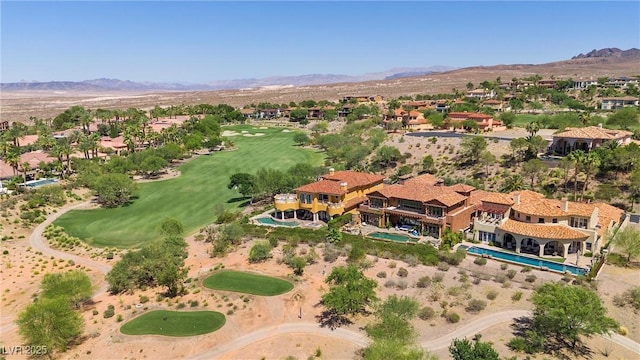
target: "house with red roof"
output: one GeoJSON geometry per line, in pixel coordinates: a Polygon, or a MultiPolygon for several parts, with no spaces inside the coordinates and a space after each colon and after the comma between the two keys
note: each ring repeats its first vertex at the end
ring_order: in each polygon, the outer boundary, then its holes
{"type": "Polygon", "coordinates": [[[606,142],[611,141],[615,142],[619,145],[627,145],[631,142],[632,132],[623,130],[606,129],[599,125],[579,128],[567,128],[559,133],[553,134],[553,139],[550,148],[552,152],[562,155],[566,155],[575,150],[582,150],[587,152],[602,145],[606,142]]]}
{"type": "Polygon", "coordinates": [[[353,171],[337,171],[330,169],[329,173],[321,176],[320,180],[296,188],[294,194],[279,194],[274,197],[274,204],[276,211],[282,219],[289,217],[319,221],[327,221],[334,217],[347,213],[355,213],[359,204],[366,200],[366,195],[383,187],[384,176],[353,171]]]}
{"type": "Polygon", "coordinates": [[[445,124],[451,127],[456,123],[459,127],[467,120],[471,120],[475,121],[477,125],[479,130],[484,131],[493,131],[504,130],[504,127],[500,121],[494,119],[492,115],[470,112],[450,112],[445,120],[445,124]]]}

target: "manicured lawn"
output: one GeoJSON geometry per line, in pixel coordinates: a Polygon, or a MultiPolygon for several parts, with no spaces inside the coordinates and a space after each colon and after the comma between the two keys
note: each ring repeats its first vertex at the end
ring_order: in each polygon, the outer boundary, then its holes
{"type": "Polygon", "coordinates": [[[529,123],[535,120],[539,120],[541,117],[540,115],[532,114],[516,114],[515,120],[513,125],[516,127],[524,127],[529,123]]]}
{"type": "Polygon", "coordinates": [[[293,289],[293,284],[287,281],[271,277],[236,271],[223,271],[210,276],[203,281],[204,286],[211,289],[239,292],[263,296],[272,296],[285,293],[293,289]]]}
{"type": "Polygon", "coordinates": [[[293,132],[283,132],[283,128],[255,129],[251,126],[245,126],[224,127],[223,130],[241,131],[246,130],[249,134],[262,133],[266,135],[253,137],[235,136],[231,138],[236,144],[239,150],[218,152],[205,156],[201,156],[181,166],[181,176],[169,180],[139,184],[137,192],[138,198],[128,206],[113,209],[75,210],[65,214],[55,221],[55,225],[62,226],[68,234],[82,239],[92,246],[126,248],[135,247],[158,237],[158,227],[165,217],[174,217],[183,223],[187,232],[191,234],[214,220],[213,209],[216,204],[223,204],[230,208],[236,208],[245,201],[237,191],[227,189],[227,184],[231,175],[237,172],[255,173],[261,166],[284,170],[298,163],[303,162],[320,165],[324,156],[321,152],[294,147],[293,132]]]}
{"type": "Polygon", "coordinates": [[[137,317],[123,325],[120,329],[121,332],[128,335],[160,335],[181,337],[199,335],[209,333],[219,329],[225,324],[226,320],[224,315],[218,312],[210,311],[174,311],[158,310],[149,312],[137,317]]]}

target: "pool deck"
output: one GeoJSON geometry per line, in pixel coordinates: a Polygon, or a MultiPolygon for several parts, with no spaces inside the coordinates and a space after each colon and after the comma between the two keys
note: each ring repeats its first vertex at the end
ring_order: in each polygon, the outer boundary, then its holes
{"type": "MultiPolygon", "coordinates": [[[[519,253],[495,246],[491,246],[487,244],[481,243],[473,243],[464,241],[463,243],[456,245],[456,248],[461,245],[464,245],[468,247],[475,247],[498,251],[501,251],[529,257],[536,259],[540,259],[549,261],[553,261],[546,257],[539,257],[535,255],[526,253],[519,253]]],[[[576,262],[576,254],[570,254],[565,260],[564,262],[556,262],[559,264],[563,264],[568,265],[575,266],[586,269],[590,268],[591,264],[591,257],[580,256],[577,265],[576,262]]]]}

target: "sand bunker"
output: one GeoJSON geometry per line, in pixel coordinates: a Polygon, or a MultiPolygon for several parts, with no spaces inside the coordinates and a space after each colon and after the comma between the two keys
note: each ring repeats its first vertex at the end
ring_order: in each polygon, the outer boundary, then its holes
{"type": "Polygon", "coordinates": [[[263,126],[258,129],[266,129],[269,127],[263,126]]]}
{"type": "Polygon", "coordinates": [[[236,136],[240,135],[240,134],[234,131],[232,131],[226,130],[222,132],[221,136],[226,137],[236,136]]]}
{"type": "Polygon", "coordinates": [[[245,130],[240,132],[243,134],[245,134],[249,132],[245,130]]]}
{"type": "Polygon", "coordinates": [[[286,129],[281,132],[286,132],[284,133],[289,132],[291,131],[287,129],[286,129]]]}
{"type": "Polygon", "coordinates": [[[266,134],[262,133],[256,133],[254,134],[243,134],[243,136],[248,137],[263,136],[266,134]]]}

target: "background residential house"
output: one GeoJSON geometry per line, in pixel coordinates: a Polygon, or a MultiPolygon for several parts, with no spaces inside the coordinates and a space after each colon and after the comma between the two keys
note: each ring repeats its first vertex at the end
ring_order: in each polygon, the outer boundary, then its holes
{"type": "Polygon", "coordinates": [[[628,131],[620,130],[607,129],[599,125],[580,128],[568,128],[561,132],[554,134],[550,149],[554,153],[561,155],[566,155],[577,149],[587,152],[599,146],[608,141],[614,141],[621,145],[626,145],[630,143],[633,133],[628,131]]]}
{"type": "Polygon", "coordinates": [[[636,107],[640,106],[640,98],[636,97],[628,96],[623,97],[614,97],[602,98],[601,109],[606,110],[617,110],[626,107],[631,107],[635,106],[636,107]]]}

